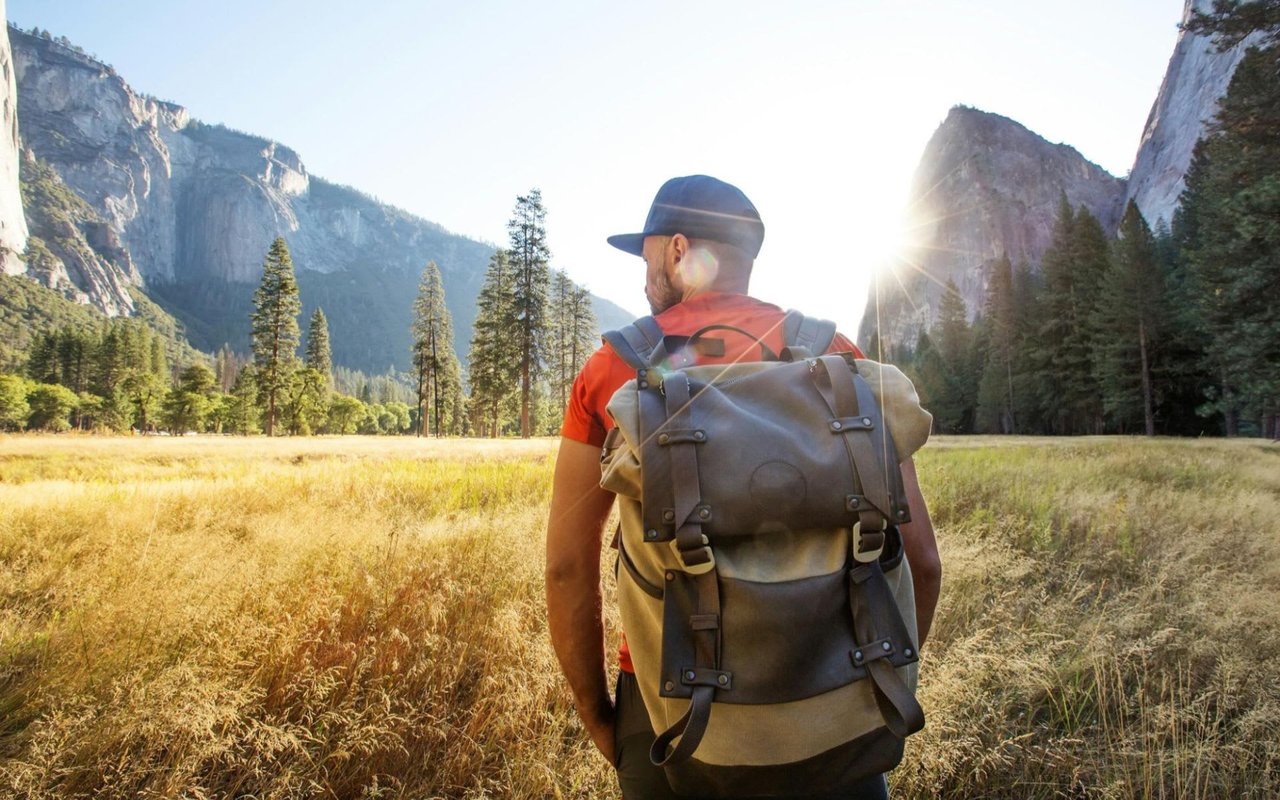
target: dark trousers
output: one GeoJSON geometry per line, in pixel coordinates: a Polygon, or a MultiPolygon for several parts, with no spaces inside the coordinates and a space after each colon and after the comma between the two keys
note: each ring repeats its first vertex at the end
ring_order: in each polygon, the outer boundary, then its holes
{"type": "MultiPolygon", "coordinates": [[[[616,694],[615,750],[617,761],[615,765],[623,800],[698,800],[687,796],[676,795],[671,789],[661,768],[653,765],[649,757],[650,748],[655,737],[634,675],[620,671],[616,694]]],[[[817,798],[811,795],[804,795],[793,798],[776,798],[772,800],[888,800],[887,786],[883,776],[879,775],[867,779],[849,793],[827,798],[817,798]]]]}

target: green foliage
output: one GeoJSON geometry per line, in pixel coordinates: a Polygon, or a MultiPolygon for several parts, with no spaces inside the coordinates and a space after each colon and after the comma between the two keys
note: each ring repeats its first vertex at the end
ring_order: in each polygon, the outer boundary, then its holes
{"type": "Polygon", "coordinates": [[[591,306],[590,294],[585,288],[578,286],[562,270],[553,270],[549,301],[549,327],[545,342],[543,359],[548,367],[550,383],[547,397],[554,405],[542,415],[549,419],[548,426],[540,426],[548,433],[556,433],[567,408],[569,391],[576,376],[597,346],[597,322],[591,306]]]}
{"type": "Polygon", "coordinates": [[[1220,51],[1230,49],[1255,32],[1261,32],[1269,43],[1274,44],[1280,39],[1280,0],[1213,0],[1212,11],[1205,13],[1193,7],[1187,23],[1183,26],[1185,30],[1198,34],[1215,36],[1215,44],[1220,51]]]}
{"type": "Polygon", "coordinates": [[[204,430],[209,419],[220,406],[215,394],[216,377],[212,369],[202,364],[197,364],[182,370],[177,385],[170,389],[163,402],[162,415],[164,426],[172,433],[181,435],[187,432],[204,430]]]}
{"type": "Polygon", "coordinates": [[[527,438],[532,432],[530,413],[533,387],[542,370],[543,338],[546,334],[550,252],[546,242],[545,219],[546,212],[542,204],[540,191],[535,188],[527,196],[518,196],[513,218],[508,221],[509,245],[507,252],[513,274],[511,314],[514,325],[510,332],[516,339],[520,380],[520,436],[527,438]]]}
{"type": "Polygon", "coordinates": [[[0,374],[0,430],[9,431],[19,431],[25,429],[31,410],[28,397],[35,385],[18,375],[0,374]]]}
{"type": "Polygon", "coordinates": [[[514,395],[520,372],[520,354],[518,338],[512,335],[515,317],[515,277],[506,253],[500,251],[492,255],[477,302],[477,316],[468,359],[473,427],[477,435],[493,437],[500,435],[504,427],[503,411],[509,397],[514,395]]]}
{"type": "Polygon", "coordinates": [[[1132,199],[1124,214],[1094,317],[1098,334],[1095,364],[1095,373],[1103,393],[1104,412],[1121,431],[1143,430],[1147,435],[1154,435],[1156,428],[1154,386],[1156,343],[1162,339],[1167,318],[1165,278],[1157,256],[1155,239],[1132,199]]]}
{"type": "Polygon", "coordinates": [[[254,296],[254,311],[251,316],[254,359],[257,375],[260,405],[265,405],[265,430],[268,437],[274,434],[280,396],[288,389],[297,366],[297,351],[300,333],[297,320],[301,307],[291,257],[284,239],[277,237],[273,242],[264,262],[263,276],[254,296]]]}
{"type": "Polygon", "coordinates": [[[259,432],[261,416],[257,404],[258,391],[257,368],[251,363],[242,368],[237,375],[223,412],[223,427],[230,432],[242,435],[249,435],[259,432]]]}
{"type": "Polygon", "coordinates": [[[69,417],[78,405],[79,399],[75,393],[60,384],[35,384],[26,398],[31,410],[27,423],[31,429],[58,432],[69,430],[71,426],[69,417]]]}
{"type": "Polygon", "coordinates": [[[328,384],[332,384],[332,357],[327,320],[321,308],[316,308],[310,319],[307,338],[304,363],[307,368],[314,370],[323,376],[328,384]]]}
{"type": "Polygon", "coordinates": [[[926,337],[917,346],[917,373],[930,375],[927,391],[931,403],[929,407],[934,416],[936,430],[945,433],[971,433],[978,385],[978,372],[975,360],[975,331],[968,325],[966,308],[957,286],[948,280],[940,305],[932,339],[926,337]]]}
{"type": "Polygon", "coordinates": [[[461,372],[452,338],[452,320],[446,304],[444,285],[437,265],[432,260],[424,267],[414,307],[412,359],[417,387],[415,401],[416,433],[421,436],[429,429],[436,436],[459,432],[462,405],[461,372]]]}
{"type": "Polygon", "coordinates": [[[362,421],[367,413],[367,409],[364,403],[354,397],[339,394],[334,396],[329,406],[328,419],[326,426],[327,432],[337,434],[353,434],[357,432],[362,421]]]}
{"type": "Polygon", "coordinates": [[[26,277],[10,275],[0,272],[0,370],[13,371],[22,368],[35,338],[43,334],[66,330],[81,333],[92,333],[102,325],[103,317],[91,308],[69,301],[56,292],[26,277]]]}
{"type": "Polygon", "coordinates": [[[328,382],[323,374],[312,368],[306,367],[291,373],[288,385],[282,395],[282,418],[290,435],[307,435],[321,430],[328,420],[329,393],[328,382]]]}
{"type": "Polygon", "coordinates": [[[1223,414],[1228,435],[1238,432],[1241,416],[1255,416],[1274,433],[1280,414],[1280,306],[1274,301],[1280,290],[1280,168],[1280,45],[1264,50],[1250,49],[1238,66],[1208,136],[1197,145],[1174,227],[1186,265],[1185,294],[1194,302],[1192,323],[1204,338],[1205,364],[1217,383],[1203,410],[1223,414]]]}
{"type": "Polygon", "coordinates": [[[987,340],[977,392],[977,406],[974,425],[976,432],[993,433],[1013,433],[1016,429],[1014,403],[1014,360],[1018,344],[1018,324],[1014,293],[1012,265],[1006,255],[991,265],[983,317],[987,328],[987,340]]]}

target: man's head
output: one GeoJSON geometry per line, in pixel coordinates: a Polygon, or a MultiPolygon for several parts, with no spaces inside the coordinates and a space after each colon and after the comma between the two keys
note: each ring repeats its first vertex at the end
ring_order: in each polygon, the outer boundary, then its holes
{"type": "Polygon", "coordinates": [[[670,179],[658,190],[642,232],[609,237],[609,243],[629,253],[641,256],[646,262],[646,294],[653,312],[657,313],[699,292],[710,290],[746,292],[753,262],[762,245],[764,228],[757,210],[740,189],[710,176],[696,175],[670,179]]]}

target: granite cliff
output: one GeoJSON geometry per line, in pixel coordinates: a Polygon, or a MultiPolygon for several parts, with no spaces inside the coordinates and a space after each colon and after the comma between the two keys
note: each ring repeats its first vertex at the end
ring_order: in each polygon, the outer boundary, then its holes
{"type": "MultiPolygon", "coordinates": [[[[11,48],[7,37],[0,41],[0,272],[8,274],[20,274],[26,270],[20,257],[26,249],[28,231],[19,190],[19,140],[16,103],[17,97],[11,48]]],[[[5,0],[0,0],[0,16],[5,12],[5,0]]]]}
{"type": "MultiPolygon", "coordinates": [[[[475,301],[493,245],[471,240],[351,189],[311,176],[296,151],[270,140],[192,119],[183,107],[138,94],[110,67],[63,43],[10,28],[22,143],[40,163],[46,164],[97,216],[97,237],[117,249],[100,263],[115,267],[111,280],[88,281],[75,268],[65,270],[74,291],[106,313],[129,313],[127,285],[139,285],[183,322],[194,346],[211,352],[226,342],[242,352],[248,348],[248,312],[265,253],[275,236],[286,237],[295,263],[306,316],[316,306],[323,307],[330,323],[335,363],[368,371],[408,367],[410,309],[422,267],[431,259],[440,266],[460,348],[465,352],[475,315],[475,301]]],[[[630,315],[610,303],[596,302],[602,326],[628,320],[630,315]]]]}
{"type": "MultiPolygon", "coordinates": [[[[1149,224],[1155,227],[1160,218],[1171,224],[1195,145],[1216,112],[1218,99],[1224,95],[1237,65],[1249,46],[1259,41],[1260,35],[1256,34],[1235,47],[1219,53],[1210,38],[1181,32],[1158,94],[1151,109],[1128,181],[1127,199],[1134,199],[1149,224]]],[[[1213,0],[1187,0],[1183,16],[1183,22],[1189,20],[1192,9],[1209,12],[1213,0]]]]}
{"type": "MultiPolygon", "coordinates": [[[[913,345],[919,332],[931,327],[947,279],[958,285],[971,318],[982,309],[989,262],[1005,252],[1015,264],[1026,262],[1036,268],[1048,242],[1061,194],[1075,207],[1086,206],[1109,233],[1114,231],[1127,201],[1134,200],[1151,226],[1172,221],[1196,141],[1203,135],[1246,48],[1259,40],[1257,35],[1219,54],[1209,37],[1181,33],[1143,132],[1133,167],[1127,180],[1113,177],[1065,144],[1051,144],[1010,119],[972,109],[954,108],[928,143],[914,178],[909,204],[914,244],[891,272],[876,277],[860,328],[860,341],[867,343],[878,325],[884,345],[913,345]]],[[[1185,0],[1184,22],[1193,8],[1208,12],[1213,0],[1185,0]]]]}
{"type": "Polygon", "coordinates": [[[890,274],[881,274],[872,288],[858,338],[866,344],[878,326],[883,344],[913,346],[918,333],[930,327],[947,280],[957,283],[971,317],[981,309],[987,281],[986,265],[1004,253],[1013,261],[1037,264],[1048,245],[1062,194],[1074,207],[1085,206],[1110,231],[1117,226],[1123,207],[1125,184],[1065,145],[1051,143],[1009,118],[966,107],[954,107],[930,139],[915,173],[909,198],[912,245],[890,274]]]}

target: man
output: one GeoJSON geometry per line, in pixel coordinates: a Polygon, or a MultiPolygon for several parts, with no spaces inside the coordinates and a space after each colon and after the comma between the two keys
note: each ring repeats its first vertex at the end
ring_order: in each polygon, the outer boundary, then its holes
{"type": "MultiPolygon", "coordinates": [[[[562,432],[548,525],[546,581],[550,635],[585,728],[602,755],[616,767],[625,799],[674,797],[661,769],[649,763],[649,748],[654,736],[636,686],[624,637],[621,649],[617,705],[610,695],[606,670],[600,568],[604,527],[615,497],[600,487],[600,451],[611,422],[604,408],[615,391],[636,374],[607,346],[594,353],[575,381],[562,432]]],[[[744,330],[777,351],[783,346],[783,310],[746,295],[753,265],[763,241],[764,227],[754,206],[738,188],[713,178],[699,175],[671,179],[658,191],[642,232],[609,237],[611,245],[643,258],[646,266],[645,291],[653,314],[666,335],[688,335],[709,324],[730,325],[744,330]]],[[[916,596],[919,643],[923,646],[936,604],[941,572],[933,531],[911,460],[901,465],[913,522],[901,527],[916,596]]],[[[756,340],[728,334],[723,357],[699,357],[699,364],[758,359],[756,340]]],[[[848,339],[837,334],[829,352],[857,351],[848,339]]],[[[877,776],[862,796],[885,796],[883,779],[877,776]]]]}

